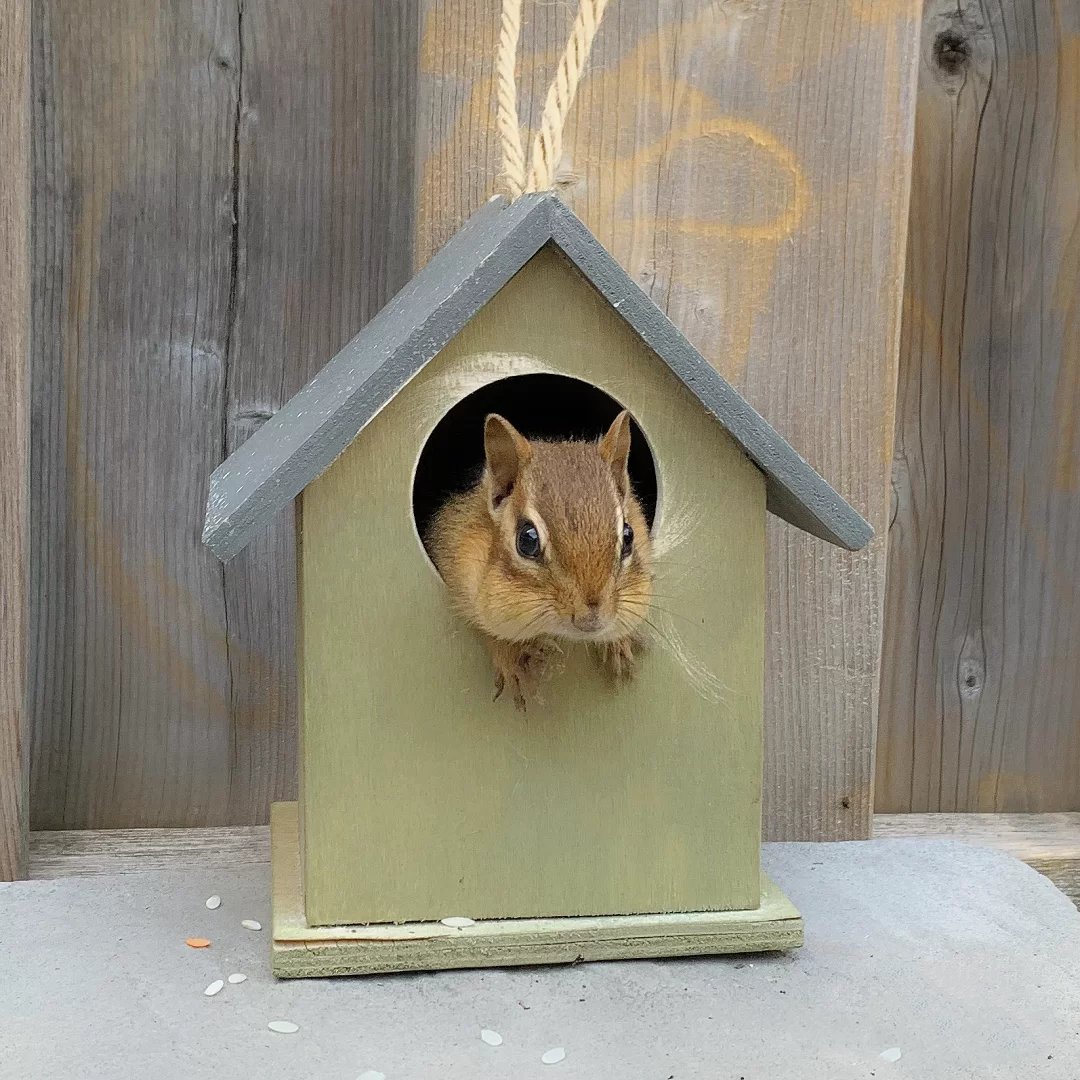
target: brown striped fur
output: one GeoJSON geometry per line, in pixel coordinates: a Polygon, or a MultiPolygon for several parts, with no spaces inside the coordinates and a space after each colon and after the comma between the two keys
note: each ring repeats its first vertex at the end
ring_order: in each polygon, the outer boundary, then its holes
{"type": "Polygon", "coordinates": [[[510,682],[515,702],[524,709],[556,640],[595,643],[614,675],[629,675],[651,596],[651,546],[646,518],[630,487],[627,468],[631,434],[628,414],[623,411],[600,441],[528,441],[503,418],[493,415],[485,421],[485,469],[478,485],[451,499],[438,511],[427,538],[428,547],[460,615],[486,637],[496,670],[496,696],[510,682]],[[542,558],[530,561],[517,553],[517,534],[522,521],[533,522],[542,540],[542,558]],[[636,534],[630,558],[621,559],[624,519],[636,534]]]}

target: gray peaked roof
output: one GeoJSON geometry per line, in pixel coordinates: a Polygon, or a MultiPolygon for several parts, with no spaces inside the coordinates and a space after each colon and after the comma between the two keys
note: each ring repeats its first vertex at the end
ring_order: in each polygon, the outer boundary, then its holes
{"type": "Polygon", "coordinates": [[[332,464],[378,412],[447,344],[485,303],[548,242],[557,245],[666,365],[677,375],[766,475],[768,511],[813,535],[850,550],[861,549],[874,533],[868,523],[724,380],[634,282],[566,205],[550,192],[526,195],[509,204],[502,198],[491,199],[357,336],[278,412],[216,469],[211,478],[203,541],[224,561],[239,553],[271,518],[332,464]]]}

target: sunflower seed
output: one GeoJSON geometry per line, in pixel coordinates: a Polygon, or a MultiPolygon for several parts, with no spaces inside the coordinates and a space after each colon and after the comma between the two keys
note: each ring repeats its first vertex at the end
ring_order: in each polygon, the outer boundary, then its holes
{"type": "Polygon", "coordinates": [[[299,1030],[299,1026],[292,1022],[284,1020],[275,1020],[269,1022],[267,1026],[272,1031],[279,1033],[295,1033],[299,1030]]]}
{"type": "Polygon", "coordinates": [[[457,916],[442,918],[440,921],[443,925],[453,928],[463,928],[475,925],[475,921],[472,918],[457,916]]]}
{"type": "Polygon", "coordinates": [[[252,919],[245,919],[240,922],[243,928],[254,931],[258,931],[262,929],[261,923],[252,919]]]}
{"type": "Polygon", "coordinates": [[[204,991],[204,995],[209,997],[218,994],[222,989],[225,983],[221,980],[216,980],[209,985],[208,985],[204,991]]]}
{"type": "Polygon", "coordinates": [[[206,909],[215,910],[219,908],[221,904],[221,897],[217,895],[213,895],[206,899],[205,903],[206,909]]]}
{"type": "Polygon", "coordinates": [[[565,1059],[566,1055],[564,1048],[559,1047],[550,1049],[543,1054],[541,1058],[542,1063],[547,1064],[555,1064],[560,1062],[565,1059]]]}
{"type": "Polygon", "coordinates": [[[235,973],[228,976],[228,982],[231,984],[238,984],[246,981],[247,977],[245,974],[235,973]]]}
{"type": "Polygon", "coordinates": [[[503,1039],[499,1033],[489,1029],[481,1029],[480,1036],[483,1042],[493,1047],[502,1045],[503,1039]]]}

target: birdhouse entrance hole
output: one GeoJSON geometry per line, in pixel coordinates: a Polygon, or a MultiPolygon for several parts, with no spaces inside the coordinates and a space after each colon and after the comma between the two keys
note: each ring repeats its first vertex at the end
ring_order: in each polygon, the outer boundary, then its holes
{"type": "MultiPolygon", "coordinates": [[[[528,438],[552,440],[599,439],[624,406],[602,390],[582,380],[554,374],[529,374],[509,377],[488,384],[462,398],[438,422],[427,439],[419,457],[414,476],[412,499],[414,517],[419,537],[426,537],[428,525],[443,502],[451,495],[468,489],[478,481],[484,461],[483,434],[485,416],[493,412],[503,416],[528,438]]],[[[652,529],[658,501],[657,470],[647,438],[632,418],[632,441],[629,465],[631,484],[652,529]]]]}

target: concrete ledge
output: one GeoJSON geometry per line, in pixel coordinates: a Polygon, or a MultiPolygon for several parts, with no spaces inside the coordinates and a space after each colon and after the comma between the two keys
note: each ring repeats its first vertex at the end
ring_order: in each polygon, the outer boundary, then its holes
{"type": "Polygon", "coordinates": [[[588,965],[280,982],[270,975],[269,872],[265,865],[28,881],[0,887],[0,998],[3,1075],[184,1078],[237,1076],[355,1078],[368,1068],[398,1077],[477,1077],[693,1080],[866,1080],[870,1077],[1076,1080],[1080,1066],[1080,912],[1044,878],[1005,854],[951,841],[883,840],[848,844],[769,845],[766,869],[805,916],[806,944],[796,954],[607,962],[588,965]],[[249,980],[206,999],[204,986],[237,970],[249,980]],[[265,1026],[273,1018],[300,1024],[297,1035],[273,1035],[265,1026]],[[539,1063],[544,1050],[565,1046],[567,1059],[555,1067],[539,1063]],[[480,1027],[498,1030],[505,1043],[496,1049],[480,1042],[480,1027]],[[183,944],[192,934],[209,937],[213,946],[196,952],[183,944]],[[220,910],[208,912],[203,901],[214,892],[224,898],[220,910]],[[904,1056],[890,1065],[878,1055],[896,1046],[904,1056]],[[263,921],[261,933],[241,928],[244,917],[263,921]]]}

